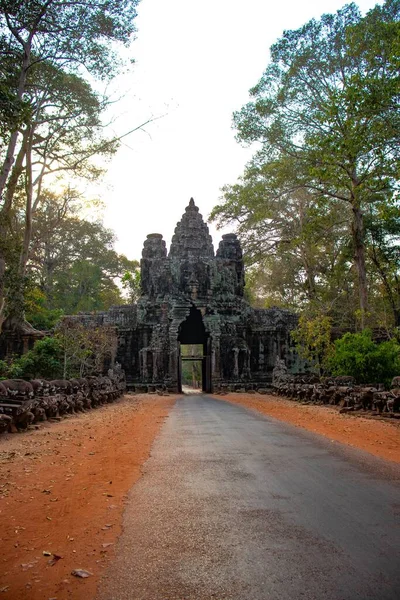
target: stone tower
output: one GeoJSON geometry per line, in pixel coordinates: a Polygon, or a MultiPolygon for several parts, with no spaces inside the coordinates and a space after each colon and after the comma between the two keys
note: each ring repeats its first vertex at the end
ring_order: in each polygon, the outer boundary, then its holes
{"type": "Polygon", "coordinates": [[[271,381],[273,368],[277,358],[285,360],[290,371],[299,369],[299,360],[291,343],[289,331],[296,326],[297,318],[292,312],[279,309],[253,309],[244,298],[245,281],[242,250],[236,234],[224,234],[215,255],[209,230],[192,197],[181,219],[177,224],[168,254],[165,242],[159,233],[149,234],[144,242],[141,263],[141,296],[137,305],[116,307],[105,313],[81,317],[117,326],[119,342],[117,358],[126,372],[128,386],[139,391],[149,391],[160,388],[176,391],[181,390],[181,344],[194,344],[202,348],[202,382],[204,391],[212,392],[222,388],[237,389],[254,389],[267,386],[271,381]]]}

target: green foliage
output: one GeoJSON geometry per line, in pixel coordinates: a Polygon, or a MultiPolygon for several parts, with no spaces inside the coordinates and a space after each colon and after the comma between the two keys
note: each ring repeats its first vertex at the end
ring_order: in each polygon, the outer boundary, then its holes
{"type": "Polygon", "coordinates": [[[331,336],[332,322],[331,318],[324,316],[317,316],[314,318],[309,318],[305,315],[300,315],[299,322],[297,329],[292,332],[292,337],[296,343],[299,354],[313,365],[321,375],[326,372],[330,355],[332,351],[331,336]]]}
{"type": "Polygon", "coordinates": [[[130,305],[136,303],[139,299],[141,291],[141,275],[140,270],[141,269],[137,268],[133,271],[126,271],[121,280],[122,286],[127,296],[127,301],[130,305]]]}
{"type": "Polygon", "coordinates": [[[59,323],[54,337],[47,337],[36,342],[33,349],[20,357],[13,360],[10,365],[0,360],[0,377],[6,378],[20,378],[31,379],[36,378],[53,379],[102,374],[112,360],[116,350],[116,335],[113,327],[87,327],[73,319],[65,318],[59,323]]]}
{"type": "Polygon", "coordinates": [[[59,321],[63,314],[63,309],[51,309],[47,307],[47,298],[43,291],[36,287],[32,287],[27,289],[25,296],[25,315],[26,319],[35,329],[47,331],[53,329],[57,322],[59,321]]]}
{"type": "Polygon", "coordinates": [[[14,51],[16,58],[23,50],[22,45],[17,42],[30,40],[35,51],[35,60],[41,60],[45,57],[51,57],[52,62],[60,62],[77,71],[82,64],[95,76],[103,78],[108,77],[114,72],[118,62],[114,52],[113,42],[119,42],[128,45],[135,30],[134,22],[138,0],[84,0],[80,2],[60,2],[56,0],[15,2],[14,0],[0,0],[0,26],[6,32],[9,26],[11,31],[16,32],[15,39],[10,35],[9,53],[14,51]]]}
{"type": "MultiPolygon", "coordinates": [[[[22,323],[24,319],[23,300],[27,262],[32,248],[32,221],[41,204],[45,178],[62,177],[64,173],[73,178],[97,179],[104,170],[91,159],[97,154],[108,158],[116,151],[119,141],[104,136],[103,112],[108,104],[108,99],[99,95],[92,86],[93,79],[108,80],[117,74],[122,62],[116,54],[117,44],[129,45],[135,31],[134,22],[138,0],[85,0],[78,2],[60,2],[56,0],[16,2],[12,0],[0,0],[0,152],[2,164],[0,170],[0,324],[5,314],[22,323]],[[6,254],[15,234],[12,221],[16,217],[18,221],[19,255],[12,267],[18,276],[10,290],[5,280],[4,263],[9,264],[6,254]],[[83,66],[90,75],[90,81],[82,77],[83,66]]],[[[99,285],[94,293],[105,305],[121,300],[119,290],[110,277],[105,285],[99,285]]],[[[91,309],[98,308],[96,302],[83,303],[82,295],[75,304],[75,308],[91,309]]],[[[51,315],[40,314],[37,321],[44,327],[53,320],[51,315]]],[[[50,305],[52,299],[43,288],[50,305]]],[[[81,279],[79,272],[76,277],[80,287],[81,279]]],[[[88,278],[96,279],[96,272],[88,278]]],[[[59,307],[54,305],[45,307],[51,309],[59,307]]],[[[89,268],[84,264],[82,270],[89,268]]]]}
{"type": "Polygon", "coordinates": [[[348,254],[349,236],[346,226],[346,220],[349,216],[348,212],[336,204],[324,204],[302,184],[294,162],[288,159],[274,160],[267,164],[262,157],[255,156],[238,183],[223,188],[224,193],[223,202],[214,208],[211,216],[221,226],[231,223],[236,224],[236,231],[240,237],[249,269],[246,275],[246,284],[255,304],[267,306],[276,305],[293,309],[305,308],[311,304],[319,307],[321,311],[328,312],[331,306],[337,307],[352,276],[348,254]]]}
{"type": "Polygon", "coordinates": [[[196,389],[201,389],[202,377],[202,366],[201,361],[182,361],[182,366],[181,381],[183,385],[187,385],[196,389]]]}
{"type": "Polygon", "coordinates": [[[182,344],[180,348],[182,357],[199,357],[199,360],[181,360],[181,380],[183,385],[187,385],[196,388],[201,388],[202,380],[202,363],[201,359],[204,350],[202,344],[182,344]]]}
{"type": "Polygon", "coordinates": [[[379,320],[386,309],[392,311],[392,325],[400,322],[399,264],[392,224],[394,216],[399,214],[398,181],[400,153],[400,83],[399,70],[400,0],[388,0],[381,6],[377,6],[363,17],[355,4],[348,4],[334,14],[325,14],[318,20],[313,19],[297,30],[286,31],[271,49],[271,60],[258,84],[250,92],[252,100],[234,115],[238,140],[247,143],[257,142],[259,149],[238,183],[224,188],[222,202],[213,210],[212,217],[222,225],[233,222],[253,265],[257,267],[268,296],[267,301],[328,314],[345,326],[356,323],[354,312],[359,307],[363,327],[368,310],[372,320],[376,315],[375,306],[379,306],[379,320]]]}
{"type": "Polygon", "coordinates": [[[13,378],[24,378],[28,379],[39,378],[49,379],[50,380],[62,377],[63,373],[62,348],[58,340],[52,337],[48,337],[35,343],[34,348],[19,358],[14,360],[9,368],[8,377],[13,378]]]}
{"type": "Polygon", "coordinates": [[[8,137],[10,130],[16,129],[29,119],[31,111],[29,104],[25,101],[20,101],[6,83],[0,79],[0,140],[8,137]]]}
{"type": "MultiPolygon", "coordinates": [[[[136,275],[138,262],[129,260],[124,255],[120,255],[114,250],[115,236],[112,231],[104,227],[101,221],[91,221],[81,218],[78,214],[89,209],[93,212],[96,208],[95,202],[87,202],[85,207],[79,195],[68,188],[61,194],[57,195],[47,190],[43,191],[41,204],[34,216],[34,227],[28,271],[32,286],[42,292],[45,311],[50,311],[49,318],[56,317],[60,309],[66,314],[74,314],[80,311],[107,310],[110,306],[124,303],[118,279],[125,288],[126,273],[136,275]]],[[[47,317],[47,313],[36,317],[40,320],[47,317]]],[[[137,277],[132,283],[139,285],[137,277]]],[[[40,305],[41,301],[37,298],[36,305],[40,305]]]]}
{"type": "Polygon", "coordinates": [[[0,379],[4,379],[8,378],[9,368],[9,366],[7,362],[6,361],[0,360],[0,379]]]}
{"type": "Polygon", "coordinates": [[[376,383],[383,382],[388,386],[392,378],[400,374],[400,345],[397,340],[393,338],[387,341],[378,344],[373,340],[371,330],[365,329],[364,331],[354,334],[348,333],[334,343],[334,351],[331,356],[329,362],[330,369],[334,375],[348,375],[352,376],[360,383],[376,383]]]}

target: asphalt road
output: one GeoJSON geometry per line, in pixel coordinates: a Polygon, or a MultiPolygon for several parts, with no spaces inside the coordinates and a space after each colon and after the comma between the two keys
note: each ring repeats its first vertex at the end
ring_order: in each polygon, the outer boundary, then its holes
{"type": "Polygon", "coordinates": [[[144,476],[131,490],[124,519],[124,531],[116,547],[117,555],[101,584],[98,600],[314,600],[400,600],[400,498],[399,489],[400,471],[397,467],[331,441],[231,404],[202,395],[179,398],[163,427],[144,469],[144,476]]]}

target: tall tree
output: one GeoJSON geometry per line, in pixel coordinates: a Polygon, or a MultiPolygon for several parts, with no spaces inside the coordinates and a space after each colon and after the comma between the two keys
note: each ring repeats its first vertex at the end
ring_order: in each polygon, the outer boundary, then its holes
{"type": "MultiPolygon", "coordinates": [[[[4,96],[9,102],[9,110],[0,109],[7,116],[6,125],[1,129],[0,152],[1,164],[0,173],[0,325],[4,311],[4,291],[9,227],[13,210],[14,193],[22,179],[25,193],[25,225],[18,269],[13,268],[13,283],[21,289],[15,290],[14,297],[23,295],[23,282],[28,258],[34,212],[38,204],[43,178],[49,172],[68,170],[80,174],[95,174],[97,170],[87,164],[93,154],[115,151],[116,142],[99,138],[101,103],[81,76],[85,69],[94,77],[105,79],[117,73],[118,61],[112,41],[128,44],[133,33],[138,0],[111,1],[107,0],[68,2],[53,0],[32,0],[23,3],[12,0],[0,0],[0,58],[2,65],[0,80],[0,101],[4,96]]],[[[16,315],[17,322],[23,316],[16,315]]]]}
{"type": "Polygon", "coordinates": [[[319,21],[312,20],[298,30],[285,32],[283,36],[271,49],[271,62],[260,81],[250,92],[253,98],[234,118],[240,140],[247,142],[262,142],[266,164],[285,158],[293,160],[308,190],[324,201],[338,203],[351,212],[350,228],[352,237],[353,259],[358,275],[359,302],[362,324],[368,307],[364,215],[370,205],[378,201],[389,204],[394,202],[400,152],[399,136],[400,128],[400,85],[398,52],[400,31],[400,0],[387,0],[383,6],[377,6],[363,18],[355,4],[350,4],[332,15],[323,15],[319,21]]]}
{"type": "MultiPolygon", "coordinates": [[[[60,66],[67,71],[76,71],[83,67],[93,75],[103,78],[108,77],[115,71],[117,60],[112,48],[112,42],[128,43],[134,31],[134,21],[138,0],[121,0],[117,2],[108,0],[84,0],[77,2],[66,2],[62,0],[28,0],[22,3],[15,0],[0,0],[0,30],[2,54],[7,58],[13,57],[15,66],[14,73],[16,102],[22,102],[26,89],[29,71],[37,63],[45,61],[51,64],[60,66]]],[[[0,195],[2,194],[13,163],[18,136],[18,130],[13,129],[10,134],[0,175],[0,195]]]]}
{"type": "Polygon", "coordinates": [[[276,304],[292,309],[304,309],[332,314],[342,305],[346,287],[349,283],[351,264],[349,260],[349,237],[347,227],[350,214],[336,203],[325,203],[308,188],[301,173],[296,168],[296,162],[290,157],[282,157],[266,162],[263,153],[256,155],[238,183],[223,187],[223,201],[212,210],[211,218],[217,221],[220,227],[234,222],[243,245],[247,262],[250,267],[250,277],[246,277],[246,282],[267,305],[276,304]]]}
{"type": "Polygon", "coordinates": [[[68,189],[58,196],[44,189],[42,202],[34,216],[31,252],[27,267],[27,272],[32,285],[36,286],[45,295],[46,307],[50,310],[61,309],[69,315],[81,310],[104,310],[115,304],[124,302],[118,282],[122,285],[127,273],[134,274],[138,265],[137,261],[128,259],[114,250],[115,236],[112,231],[104,227],[100,221],[88,221],[79,216],[83,211],[79,195],[72,190],[68,189]]]}

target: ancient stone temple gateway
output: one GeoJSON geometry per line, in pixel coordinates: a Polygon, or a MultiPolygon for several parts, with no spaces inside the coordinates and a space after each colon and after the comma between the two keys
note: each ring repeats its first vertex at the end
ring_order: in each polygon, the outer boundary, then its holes
{"type": "Polygon", "coordinates": [[[143,247],[141,265],[141,296],[137,304],[114,307],[107,312],[80,316],[81,320],[116,326],[118,334],[117,359],[125,371],[128,387],[140,391],[149,391],[160,388],[181,392],[181,344],[196,344],[202,346],[202,390],[209,392],[221,389],[256,389],[268,385],[271,381],[273,368],[277,358],[284,359],[289,371],[299,371],[299,361],[290,339],[290,330],[296,326],[297,316],[285,309],[253,309],[244,298],[244,268],[241,246],[235,234],[225,234],[215,255],[211,236],[192,198],[175,230],[169,253],[161,234],[153,233],[148,235],[143,247]]]}

